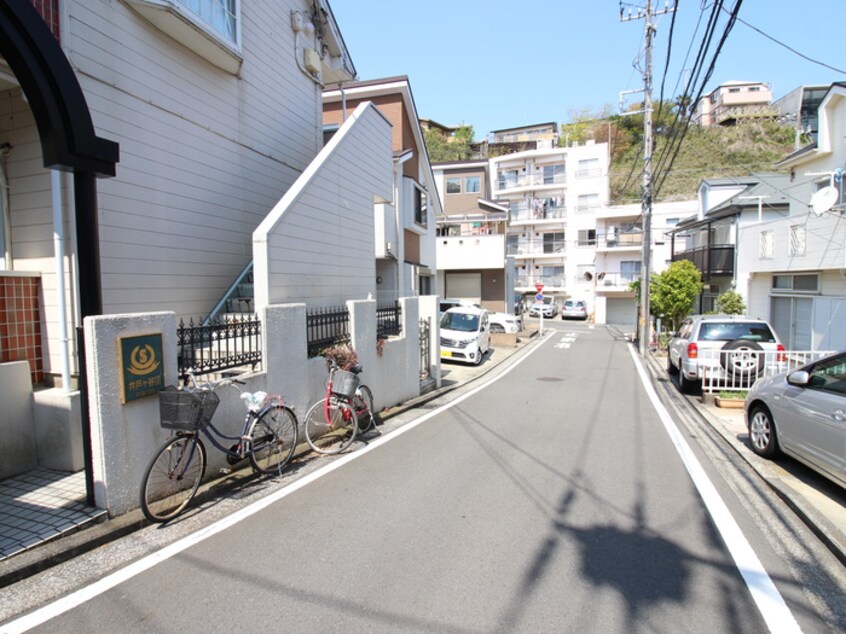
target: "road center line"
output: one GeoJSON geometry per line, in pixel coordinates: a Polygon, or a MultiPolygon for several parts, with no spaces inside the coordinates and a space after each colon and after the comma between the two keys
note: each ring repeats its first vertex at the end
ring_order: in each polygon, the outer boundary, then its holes
{"type": "Polygon", "coordinates": [[[629,346],[629,350],[643,385],[668,434],[716,526],[770,631],[776,633],[790,633],[801,632],[799,625],[724,502],[685,440],[674,421],[660,400],[633,346],[629,346]]]}
{"type": "Polygon", "coordinates": [[[303,488],[309,484],[405,433],[480,392],[507,375],[537,351],[547,339],[540,339],[535,346],[499,374],[453,400],[429,412],[386,435],[381,436],[362,447],[331,462],[296,481],[210,525],[178,540],[110,574],[95,582],[0,627],[0,634],[19,634],[44,623],[86,602],[197,544],[235,525],[285,497],[303,488]]]}

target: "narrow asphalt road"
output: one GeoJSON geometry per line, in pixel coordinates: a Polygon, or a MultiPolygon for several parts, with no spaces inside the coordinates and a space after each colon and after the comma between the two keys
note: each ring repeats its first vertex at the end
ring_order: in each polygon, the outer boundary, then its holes
{"type": "Polygon", "coordinates": [[[702,453],[697,448],[683,460],[678,448],[690,434],[672,437],[637,374],[629,343],[609,331],[576,324],[556,324],[555,330],[499,371],[429,407],[429,411],[403,427],[306,476],[258,507],[229,517],[230,526],[190,535],[176,547],[138,559],[134,569],[119,569],[101,585],[47,606],[49,617],[34,630],[54,633],[114,629],[131,632],[181,632],[212,628],[262,632],[697,632],[828,631],[827,625],[801,591],[802,582],[774,553],[727,484],[716,481],[707,505],[702,492],[719,474],[711,464],[692,480],[689,463],[702,453]],[[739,526],[737,535],[725,527],[739,526]]]}

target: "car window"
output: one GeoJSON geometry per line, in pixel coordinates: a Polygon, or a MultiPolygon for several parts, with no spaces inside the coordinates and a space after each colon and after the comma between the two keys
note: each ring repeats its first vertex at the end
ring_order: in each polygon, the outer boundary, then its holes
{"type": "Polygon", "coordinates": [[[832,392],[846,396],[846,356],[839,356],[817,363],[813,368],[810,374],[809,386],[827,391],[832,392]]]}
{"type": "Polygon", "coordinates": [[[466,332],[476,332],[479,328],[479,316],[465,313],[455,313],[445,312],[440,322],[440,328],[445,329],[466,332]]]}
{"type": "Polygon", "coordinates": [[[564,307],[567,308],[571,308],[575,306],[575,303],[569,300],[564,302],[564,307]]]}
{"type": "Polygon", "coordinates": [[[683,323],[679,331],[679,338],[684,339],[688,339],[690,335],[692,327],[692,322],[683,323]]]}
{"type": "Polygon", "coordinates": [[[700,325],[699,339],[705,341],[731,341],[737,339],[744,339],[757,342],[773,343],[777,340],[767,324],[759,322],[705,322],[700,325]]]}

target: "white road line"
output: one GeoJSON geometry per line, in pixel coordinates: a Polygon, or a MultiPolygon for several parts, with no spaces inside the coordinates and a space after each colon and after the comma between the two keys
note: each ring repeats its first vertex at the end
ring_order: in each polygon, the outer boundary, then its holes
{"type": "Polygon", "coordinates": [[[724,502],[685,440],[669,413],[660,401],[634,348],[630,346],[629,350],[646,391],[666,430],[715,524],[770,631],[776,633],[791,633],[802,632],[799,625],[724,502]]]}
{"type": "Polygon", "coordinates": [[[190,535],[186,536],[171,544],[95,582],[0,627],[0,634],[19,634],[44,623],[86,602],[191,547],[233,526],[322,477],[409,431],[432,418],[473,396],[507,375],[537,351],[545,340],[541,339],[536,346],[501,373],[448,403],[435,409],[390,433],[369,442],[365,446],[339,458],[283,488],[190,535]]]}

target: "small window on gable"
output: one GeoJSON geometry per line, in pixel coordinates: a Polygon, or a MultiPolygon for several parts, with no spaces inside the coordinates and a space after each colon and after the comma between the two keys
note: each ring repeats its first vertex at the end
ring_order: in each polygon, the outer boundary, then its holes
{"type": "Polygon", "coordinates": [[[479,176],[467,176],[464,181],[465,189],[464,188],[465,193],[479,193],[481,188],[481,180],[479,176]]]}

